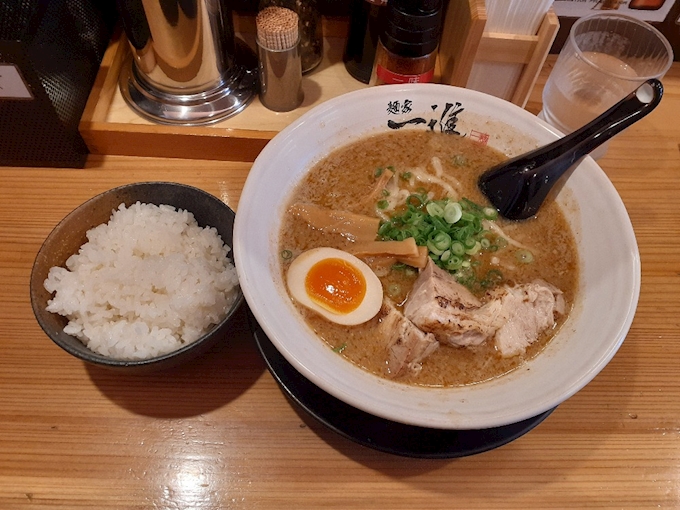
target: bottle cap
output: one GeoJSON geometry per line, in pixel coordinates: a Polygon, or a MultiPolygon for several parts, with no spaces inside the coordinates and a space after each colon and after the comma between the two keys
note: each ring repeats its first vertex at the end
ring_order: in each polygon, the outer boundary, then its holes
{"type": "Polygon", "coordinates": [[[405,29],[405,28],[394,24],[391,20],[386,20],[384,28],[385,34],[399,41],[407,43],[428,43],[432,41],[438,41],[440,34],[440,27],[436,26],[428,29],[417,31],[405,29]]]}
{"type": "Polygon", "coordinates": [[[418,31],[432,29],[441,25],[442,16],[441,1],[440,2],[440,9],[425,13],[415,13],[404,10],[399,6],[392,3],[388,3],[388,7],[386,15],[386,19],[390,20],[395,25],[407,30],[418,31]]]}
{"type": "Polygon", "coordinates": [[[385,27],[381,35],[380,39],[384,47],[391,52],[401,56],[415,58],[427,55],[436,49],[439,43],[442,17],[442,0],[421,0],[417,2],[402,0],[391,0],[388,4],[388,9],[386,15],[385,27]]]}
{"type": "Polygon", "coordinates": [[[409,43],[395,39],[384,33],[380,40],[384,47],[391,52],[402,57],[413,58],[419,58],[429,54],[436,50],[439,43],[438,39],[425,43],[409,43]]]}
{"type": "Polygon", "coordinates": [[[443,0],[420,0],[415,2],[412,0],[390,0],[390,2],[395,8],[404,13],[419,16],[427,15],[442,10],[443,0]]]}

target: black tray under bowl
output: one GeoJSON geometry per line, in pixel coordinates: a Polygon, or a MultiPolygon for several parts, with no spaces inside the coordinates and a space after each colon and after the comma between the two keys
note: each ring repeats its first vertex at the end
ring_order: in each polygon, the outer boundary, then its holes
{"type": "Polygon", "coordinates": [[[375,416],[353,407],[323,391],[299,373],[277,350],[249,311],[250,327],[257,345],[271,373],[287,397],[320,422],[341,435],[361,445],[392,454],[409,457],[439,459],[464,457],[484,452],[504,445],[522,436],[538,425],[552,413],[553,409],[520,422],[499,427],[475,430],[446,430],[407,425],[375,416]]]}

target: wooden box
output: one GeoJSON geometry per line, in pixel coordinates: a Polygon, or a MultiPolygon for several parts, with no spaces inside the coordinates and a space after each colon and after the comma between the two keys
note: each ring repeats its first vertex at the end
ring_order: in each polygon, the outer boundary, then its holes
{"type": "Polygon", "coordinates": [[[530,36],[511,34],[485,33],[486,11],[484,0],[450,0],[445,20],[439,52],[442,82],[466,88],[474,62],[482,61],[524,64],[524,68],[510,100],[515,104],[524,107],[559,29],[559,20],[552,8],[546,15],[536,35],[530,36]]]}
{"type": "MultiPolygon", "coordinates": [[[[322,62],[314,71],[303,77],[304,102],[293,112],[276,113],[266,109],[256,98],[238,115],[208,126],[174,126],[155,124],[140,117],[126,104],[119,90],[118,80],[122,66],[129,53],[128,43],[123,34],[115,35],[105,55],[79,126],[81,134],[91,153],[103,154],[240,161],[252,161],[273,136],[316,105],[344,93],[368,87],[349,75],[342,61],[348,25],[347,18],[329,18],[323,17],[324,53],[322,62]]],[[[526,63],[526,68],[516,92],[516,103],[524,106],[558,26],[557,18],[550,13],[536,37],[504,36],[483,33],[486,16],[483,0],[451,0],[434,80],[464,87],[475,58],[498,59],[526,63]],[[455,30],[449,25],[455,22],[455,30]]],[[[234,26],[237,34],[254,48],[254,17],[234,15],[234,26]]]]}
{"type": "MultiPolygon", "coordinates": [[[[118,81],[121,69],[130,51],[124,33],[115,35],[104,57],[93,89],[79,126],[81,134],[91,153],[102,154],[240,161],[253,161],[269,140],[285,127],[318,104],[346,92],[368,87],[351,77],[344,67],[342,55],[346,38],[347,23],[344,18],[324,18],[324,55],[322,63],[311,73],[303,77],[304,101],[300,107],[291,112],[277,113],[266,109],[257,97],[239,114],[211,125],[201,126],[175,126],[155,124],[137,115],[125,102],[119,90],[118,81]]],[[[235,31],[254,48],[254,17],[234,15],[235,31]]]]}

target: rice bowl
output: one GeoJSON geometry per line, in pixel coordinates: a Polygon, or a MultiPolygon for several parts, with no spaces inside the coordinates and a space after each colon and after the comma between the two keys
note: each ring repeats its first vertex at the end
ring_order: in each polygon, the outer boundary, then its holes
{"type": "MultiPolygon", "coordinates": [[[[171,367],[204,353],[213,345],[227,336],[229,321],[244,299],[233,268],[233,259],[230,252],[225,266],[226,247],[231,247],[234,213],[226,204],[207,192],[177,183],[149,182],[132,184],[112,189],[93,197],[66,216],[48,236],[37,254],[31,277],[31,300],[34,313],[40,326],[55,343],[74,356],[95,365],[142,372],[171,367]],[[79,262],[86,268],[81,275],[67,274],[66,263],[88,242],[88,231],[99,228],[99,232],[89,234],[100,241],[111,238],[103,237],[114,210],[132,212],[143,204],[147,222],[150,211],[158,211],[160,206],[176,212],[178,221],[170,220],[163,235],[156,224],[156,235],[137,231],[143,250],[136,246],[137,262],[117,265],[112,254],[86,248],[87,255],[79,262]],[[96,298],[97,306],[88,311],[87,298],[81,303],[71,300],[73,293],[67,292],[50,307],[80,314],[81,318],[69,326],[69,319],[48,310],[48,302],[56,297],[44,286],[51,269],[61,275],[55,280],[52,274],[51,284],[64,277],[81,300],[86,290],[111,288],[96,298]],[[114,338],[122,349],[103,346],[100,352],[87,348],[79,336],[87,329],[91,334],[95,324],[101,327],[101,336],[114,338]],[[174,230],[176,234],[186,233],[188,251],[183,255],[163,241],[174,230]],[[143,312],[131,300],[138,282],[156,290],[145,298],[143,312]],[[138,340],[154,330],[154,320],[157,326],[152,335],[162,346],[145,347],[138,340]],[[194,320],[187,320],[187,310],[194,309],[194,320]],[[114,328],[101,325],[116,318],[114,328]],[[216,298],[215,289],[223,293],[222,298],[216,298]],[[97,266],[105,271],[93,271],[97,266]]],[[[118,252],[132,249],[133,243],[122,240],[137,229],[127,224],[115,244],[118,252]]],[[[78,265],[76,256],[70,264],[78,265]]]]}
{"type": "Polygon", "coordinates": [[[192,213],[166,205],[144,204],[137,202],[128,207],[123,203],[112,213],[110,221],[87,231],[88,242],[66,261],[66,267],[56,266],[50,268],[44,287],[55,296],[48,302],[47,311],[69,317],[63,332],[79,338],[93,351],[115,359],[145,359],[169,353],[195,341],[208,331],[209,327],[220,322],[238,295],[235,291],[238,281],[233,264],[228,259],[229,247],[224,244],[214,228],[198,226],[192,213]]]}

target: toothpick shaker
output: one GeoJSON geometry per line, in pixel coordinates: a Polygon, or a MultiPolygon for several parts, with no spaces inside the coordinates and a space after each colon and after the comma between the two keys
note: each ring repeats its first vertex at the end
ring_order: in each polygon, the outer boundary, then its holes
{"type": "Polygon", "coordinates": [[[268,109],[279,112],[286,112],[295,109],[302,103],[304,96],[302,88],[302,67],[299,43],[300,39],[298,26],[299,20],[297,13],[289,9],[281,7],[267,7],[259,12],[256,18],[257,41],[259,62],[260,92],[260,101],[268,109]]]}

